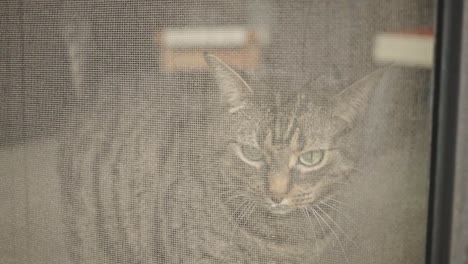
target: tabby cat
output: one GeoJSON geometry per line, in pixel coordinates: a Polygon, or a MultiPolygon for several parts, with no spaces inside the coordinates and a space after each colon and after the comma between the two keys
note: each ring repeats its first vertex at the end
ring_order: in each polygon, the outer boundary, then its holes
{"type": "Polygon", "coordinates": [[[104,91],[99,106],[81,116],[61,144],[61,169],[65,217],[70,257],[73,263],[315,263],[325,250],[332,247],[339,250],[333,252],[345,261],[351,239],[346,239],[346,231],[337,223],[343,209],[342,194],[356,170],[356,160],[359,154],[356,142],[373,91],[380,79],[381,71],[374,73],[331,96],[328,87],[314,87],[314,81],[299,87],[279,81],[275,76],[249,75],[235,70],[213,55],[204,55],[214,78],[186,76],[178,80],[178,84],[169,84],[170,77],[159,76],[157,80],[132,80],[115,78],[101,85],[104,91]],[[125,92],[125,86],[136,86],[137,93],[125,92]]]}

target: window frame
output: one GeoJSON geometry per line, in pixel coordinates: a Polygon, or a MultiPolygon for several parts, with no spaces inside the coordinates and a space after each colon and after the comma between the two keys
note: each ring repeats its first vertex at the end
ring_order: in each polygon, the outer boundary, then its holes
{"type": "Polygon", "coordinates": [[[466,64],[468,57],[466,51],[462,55],[462,35],[464,30],[466,39],[467,27],[463,25],[463,18],[468,9],[464,7],[463,0],[437,0],[437,7],[435,59],[433,81],[433,116],[431,158],[431,168],[429,192],[429,203],[426,248],[426,263],[432,264],[441,263],[459,263],[464,257],[464,249],[467,245],[468,239],[456,234],[461,226],[464,230],[468,229],[468,224],[460,221],[468,216],[468,209],[454,214],[456,208],[454,202],[459,200],[464,205],[464,190],[457,187],[461,183],[467,185],[467,176],[460,173],[468,171],[467,162],[461,162],[463,157],[467,157],[468,151],[461,153],[456,150],[461,149],[468,149],[466,138],[468,134],[467,126],[460,126],[462,119],[467,119],[467,115],[458,107],[468,103],[468,99],[466,83],[466,68],[464,68],[465,76],[462,72],[462,63],[466,64]],[[452,228],[458,224],[457,230],[452,228]],[[464,80],[465,86],[459,81],[464,80]],[[458,144],[464,142],[464,146],[458,144]]]}

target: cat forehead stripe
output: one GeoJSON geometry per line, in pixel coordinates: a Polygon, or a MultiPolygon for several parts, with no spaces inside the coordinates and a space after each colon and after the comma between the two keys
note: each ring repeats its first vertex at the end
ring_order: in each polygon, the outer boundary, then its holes
{"type": "Polygon", "coordinates": [[[287,115],[283,113],[281,113],[275,118],[274,131],[274,142],[277,143],[289,143],[292,137],[292,132],[297,130],[297,125],[296,118],[287,115]]]}
{"type": "Polygon", "coordinates": [[[283,139],[286,140],[289,135],[293,130],[294,125],[297,118],[297,112],[301,103],[301,98],[302,100],[303,96],[304,95],[298,94],[296,103],[293,111],[292,111],[288,126],[287,127],[286,132],[283,139]]]}
{"type": "Polygon", "coordinates": [[[292,138],[294,133],[297,131],[298,127],[297,121],[297,117],[301,102],[301,95],[298,95],[296,100],[293,105],[290,104],[286,105],[282,104],[277,98],[276,104],[274,120],[273,129],[274,133],[273,138],[275,143],[282,143],[287,144],[292,138]]]}

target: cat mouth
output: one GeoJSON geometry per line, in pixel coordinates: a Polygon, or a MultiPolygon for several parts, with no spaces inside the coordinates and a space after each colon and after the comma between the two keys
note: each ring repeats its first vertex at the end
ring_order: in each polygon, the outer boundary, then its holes
{"type": "Polygon", "coordinates": [[[277,215],[284,215],[289,213],[295,209],[296,208],[291,207],[290,204],[290,200],[286,198],[281,200],[280,202],[276,202],[274,201],[270,198],[266,198],[265,201],[265,206],[270,213],[277,215]]]}
{"type": "Polygon", "coordinates": [[[284,202],[278,203],[280,204],[272,202],[267,205],[268,208],[271,213],[279,215],[284,215],[296,209],[290,206],[289,205],[286,199],[282,201],[284,202]]]}

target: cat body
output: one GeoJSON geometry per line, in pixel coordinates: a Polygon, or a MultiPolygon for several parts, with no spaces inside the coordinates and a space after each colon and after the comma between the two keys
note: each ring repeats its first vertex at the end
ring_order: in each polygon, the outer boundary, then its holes
{"type": "Polygon", "coordinates": [[[380,78],[381,71],[370,75],[338,93],[323,92],[327,87],[313,88],[313,82],[297,88],[269,77],[250,78],[241,75],[215,56],[205,55],[214,78],[193,78],[179,79],[177,85],[168,83],[169,78],[159,76],[156,81],[142,81],[114,80],[104,86],[112,89],[90,113],[80,117],[62,142],[60,165],[69,250],[73,263],[316,263],[327,248],[339,249],[335,254],[345,261],[350,242],[339,223],[340,198],[355,171],[360,124],[365,115],[369,99],[380,78]],[[138,87],[136,96],[116,91],[128,85],[138,87]]]}

